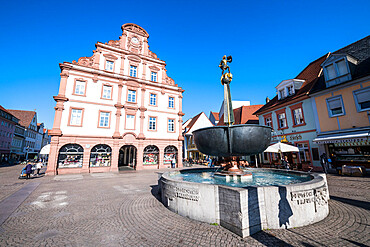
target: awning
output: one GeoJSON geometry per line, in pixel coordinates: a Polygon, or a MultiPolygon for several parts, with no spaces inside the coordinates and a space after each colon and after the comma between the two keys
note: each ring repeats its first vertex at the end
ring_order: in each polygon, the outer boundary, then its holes
{"type": "Polygon", "coordinates": [[[365,144],[366,145],[370,145],[370,131],[356,131],[358,132],[354,132],[326,135],[320,135],[316,138],[313,141],[320,144],[330,143],[334,143],[355,142],[361,142],[365,144]]]}

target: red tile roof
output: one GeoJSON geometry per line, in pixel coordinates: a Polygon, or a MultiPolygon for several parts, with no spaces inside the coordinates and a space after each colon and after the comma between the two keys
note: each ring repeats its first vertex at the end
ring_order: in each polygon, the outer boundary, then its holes
{"type": "Polygon", "coordinates": [[[16,110],[7,109],[8,113],[9,112],[19,119],[19,124],[25,127],[28,127],[32,121],[33,118],[36,113],[35,111],[16,110]]]}
{"type": "Polygon", "coordinates": [[[211,112],[211,113],[214,117],[216,121],[219,121],[219,113],[217,112],[211,112]]]}
{"type": "MultiPolygon", "coordinates": [[[[237,108],[233,110],[234,114],[235,122],[234,124],[257,123],[258,123],[258,117],[252,114],[254,113],[254,112],[263,106],[264,105],[251,105],[249,106],[244,106],[237,108]]],[[[223,114],[218,124],[216,125],[225,125],[224,122],[224,116],[223,114]]]]}
{"type": "Polygon", "coordinates": [[[321,64],[327,59],[330,53],[328,53],[323,56],[312,62],[294,78],[297,79],[301,79],[305,81],[299,90],[292,96],[286,98],[282,100],[278,100],[278,96],[277,95],[267,103],[254,113],[254,115],[259,115],[269,111],[272,108],[276,108],[282,106],[286,103],[292,101],[290,100],[296,99],[308,94],[314,86],[322,72],[321,64]]]}

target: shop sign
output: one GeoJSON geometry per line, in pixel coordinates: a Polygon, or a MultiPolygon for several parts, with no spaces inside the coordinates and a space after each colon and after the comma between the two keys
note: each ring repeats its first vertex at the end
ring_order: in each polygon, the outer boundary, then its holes
{"type": "Polygon", "coordinates": [[[290,140],[292,141],[301,140],[302,138],[303,137],[299,134],[295,135],[293,135],[289,136],[290,140]]]}
{"type": "Polygon", "coordinates": [[[361,146],[368,146],[370,145],[370,141],[355,141],[341,140],[346,142],[342,142],[334,143],[335,148],[336,147],[344,147],[361,146]]]}
{"type": "Polygon", "coordinates": [[[318,141],[318,143],[328,144],[330,143],[339,144],[343,144],[343,146],[366,146],[370,145],[370,140],[367,138],[351,138],[353,139],[349,139],[333,140],[328,140],[318,141]]]}

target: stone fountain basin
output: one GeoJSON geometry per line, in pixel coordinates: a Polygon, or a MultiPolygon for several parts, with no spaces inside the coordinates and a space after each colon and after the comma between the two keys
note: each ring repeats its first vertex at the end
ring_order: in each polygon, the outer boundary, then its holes
{"type": "MultiPolygon", "coordinates": [[[[243,237],[245,237],[265,229],[281,229],[305,226],[322,220],[328,215],[329,211],[328,205],[329,195],[325,174],[310,174],[294,171],[285,171],[274,169],[269,169],[269,171],[286,172],[287,175],[292,174],[304,176],[310,175],[312,180],[305,182],[281,186],[253,186],[241,188],[222,185],[191,182],[175,179],[171,175],[171,172],[163,173],[159,181],[162,203],[172,211],[180,215],[193,219],[209,223],[216,223],[243,237]]],[[[182,173],[210,171],[216,171],[216,169],[209,168],[179,170],[173,173],[182,173]]]]}
{"type": "Polygon", "coordinates": [[[221,126],[216,126],[203,128],[193,131],[194,141],[199,151],[204,154],[215,156],[221,156],[225,157],[234,156],[238,156],[253,155],[261,153],[270,145],[272,128],[267,126],[262,126],[254,124],[241,124],[243,125],[221,126]],[[229,147],[229,141],[231,145],[229,147]]]}

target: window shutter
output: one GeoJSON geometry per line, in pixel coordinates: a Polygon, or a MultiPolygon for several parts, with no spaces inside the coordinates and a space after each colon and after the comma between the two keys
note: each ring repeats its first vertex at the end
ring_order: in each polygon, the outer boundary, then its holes
{"type": "Polygon", "coordinates": [[[334,109],[343,107],[341,106],[341,102],[340,99],[336,99],[328,101],[329,107],[331,110],[334,109]]]}
{"type": "Polygon", "coordinates": [[[358,103],[362,103],[366,102],[370,100],[370,88],[369,90],[358,92],[356,94],[358,103]]]}

